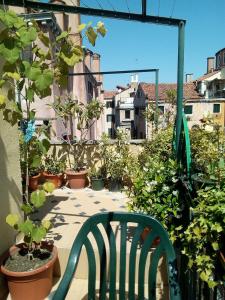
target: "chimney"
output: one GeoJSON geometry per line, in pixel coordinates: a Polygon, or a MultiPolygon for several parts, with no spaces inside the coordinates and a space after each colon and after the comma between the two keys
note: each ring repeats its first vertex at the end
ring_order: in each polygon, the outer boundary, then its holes
{"type": "Polygon", "coordinates": [[[207,60],[207,74],[213,72],[214,70],[214,64],[215,58],[213,57],[208,57],[207,60]]]}
{"type": "Polygon", "coordinates": [[[131,75],[131,83],[137,83],[138,81],[138,74],[133,74],[135,75],[131,75]]]}
{"type": "MultiPolygon", "coordinates": [[[[95,72],[100,72],[100,55],[96,53],[95,52],[92,56],[92,70],[90,71],[95,72]]],[[[101,81],[101,77],[100,74],[96,75],[95,76],[95,77],[98,83],[99,82],[101,81]]]]}
{"type": "Polygon", "coordinates": [[[93,52],[91,50],[87,49],[85,51],[85,57],[84,62],[85,60],[85,64],[91,73],[92,70],[92,58],[93,52]]]}
{"type": "Polygon", "coordinates": [[[193,73],[187,73],[186,76],[186,83],[189,83],[193,81],[193,73]]]}

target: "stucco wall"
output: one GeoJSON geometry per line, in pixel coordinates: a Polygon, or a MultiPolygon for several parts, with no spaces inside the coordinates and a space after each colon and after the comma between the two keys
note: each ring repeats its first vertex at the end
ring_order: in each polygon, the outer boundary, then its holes
{"type": "MultiPolygon", "coordinates": [[[[82,153],[81,157],[86,164],[87,168],[89,169],[93,167],[93,166],[100,165],[101,163],[101,158],[99,154],[99,149],[100,145],[98,144],[85,144],[82,153]]],[[[52,155],[57,158],[66,157],[67,159],[67,166],[69,166],[68,161],[68,150],[70,153],[70,160],[72,164],[74,160],[74,159],[73,155],[71,153],[67,144],[52,144],[50,149],[49,151],[49,155],[53,154],[52,155]]],[[[137,155],[140,153],[143,148],[143,141],[135,141],[137,142],[132,142],[129,144],[129,148],[132,154],[137,155]]],[[[108,147],[115,147],[113,146],[115,142],[113,140],[109,143],[108,147]]],[[[72,152],[73,150],[76,154],[76,146],[75,144],[71,150],[72,152]]]]}
{"type": "MultiPolygon", "coordinates": [[[[4,121],[2,114],[0,111],[0,207],[1,205],[0,214],[0,235],[1,239],[0,246],[0,255],[5,251],[15,242],[15,231],[5,223],[6,216],[10,213],[21,213],[19,208],[21,199],[21,176],[19,164],[19,156],[18,133],[17,126],[13,127],[4,121]]],[[[0,299],[3,299],[2,293],[4,293],[4,289],[1,285],[2,285],[2,278],[0,277],[0,299]]]]}
{"type": "MultiPolygon", "coordinates": [[[[5,222],[6,216],[10,213],[16,213],[20,214],[20,206],[22,198],[21,185],[21,175],[19,161],[19,142],[17,124],[13,127],[5,121],[3,119],[3,115],[0,110],[0,238],[1,236],[0,245],[0,256],[4,252],[15,242],[16,232],[10,227],[5,222]]],[[[0,273],[0,299],[5,299],[3,295],[4,295],[6,290],[6,286],[3,279],[0,273]]],[[[0,90],[0,94],[7,94],[5,90],[0,90]]],[[[0,73],[2,65],[0,60],[0,73]]]]}

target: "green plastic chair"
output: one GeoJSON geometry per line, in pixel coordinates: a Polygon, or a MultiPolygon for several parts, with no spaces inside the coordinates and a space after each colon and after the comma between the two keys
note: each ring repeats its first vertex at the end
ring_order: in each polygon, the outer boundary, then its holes
{"type": "MultiPolygon", "coordinates": [[[[146,259],[150,250],[153,252],[149,269],[148,284],[148,299],[156,299],[156,280],[157,268],[160,257],[165,256],[167,269],[170,300],[176,300],[180,299],[180,289],[177,281],[176,258],[174,250],[167,233],[160,223],[152,217],[143,214],[116,212],[107,212],[94,215],[85,222],[79,232],[73,244],[66,269],[63,277],[53,297],[53,300],[64,300],[66,296],[78,264],[82,246],[85,246],[88,259],[88,300],[96,299],[96,264],[93,246],[87,234],[92,233],[92,240],[94,236],[96,241],[100,259],[100,278],[99,299],[106,299],[115,300],[118,292],[119,300],[127,299],[131,300],[138,299],[142,300],[147,298],[144,295],[145,275],[146,259]],[[129,260],[128,291],[125,293],[126,269],[126,259],[127,253],[126,249],[128,237],[128,222],[137,223],[132,237],[129,260]],[[117,252],[115,235],[112,226],[113,222],[119,222],[120,234],[119,287],[118,291],[116,289],[116,267],[117,269],[116,258],[117,252]],[[107,279],[107,271],[106,262],[107,258],[105,241],[99,228],[98,224],[102,224],[108,238],[109,250],[109,268],[108,266],[109,279],[107,279]],[[140,250],[140,256],[138,272],[138,298],[135,294],[135,279],[136,257],[138,247],[140,250]],[[146,226],[151,228],[150,232],[140,248],[141,234],[146,226]],[[152,249],[152,242],[160,237],[160,240],[155,249],[152,249]],[[105,296],[108,293],[109,298],[105,296]]],[[[74,300],[81,300],[76,298],[74,294],[74,300]]]]}

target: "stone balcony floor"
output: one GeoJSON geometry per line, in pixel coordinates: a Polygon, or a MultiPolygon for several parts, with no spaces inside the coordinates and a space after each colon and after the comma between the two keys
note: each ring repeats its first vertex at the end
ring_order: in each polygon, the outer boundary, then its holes
{"type": "Polygon", "coordinates": [[[54,241],[54,244],[59,248],[65,248],[70,249],[75,238],[79,230],[86,219],[95,214],[100,212],[113,211],[127,211],[126,204],[128,200],[125,193],[117,192],[111,192],[107,190],[95,191],[89,188],[74,190],[64,187],[65,188],[58,189],[54,191],[53,195],[49,196],[47,202],[39,212],[34,215],[33,219],[47,219],[52,221],[53,227],[48,234],[48,238],[54,241]]]}

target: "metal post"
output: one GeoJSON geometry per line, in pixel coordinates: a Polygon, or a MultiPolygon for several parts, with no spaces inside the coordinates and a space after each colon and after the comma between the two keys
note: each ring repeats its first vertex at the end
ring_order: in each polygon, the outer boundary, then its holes
{"type": "Polygon", "coordinates": [[[178,161],[180,161],[182,156],[182,154],[180,150],[181,140],[182,119],[183,103],[183,87],[184,67],[184,41],[185,23],[181,20],[178,27],[179,31],[178,36],[178,60],[177,81],[177,107],[176,128],[176,157],[178,161]]]}
{"type": "Polygon", "coordinates": [[[146,0],[142,0],[142,15],[145,16],[146,16],[147,5],[146,1],[147,2],[146,0]]]}
{"type": "Polygon", "coordinates": [[[159,114],[158,107],[158,99],[159,101],[158,96],[159,98],[158,89],[159,76],[159,72],[158,68],[155,72],[155,97],[156,105],[155,118],[155,122],[156,130],[158,130],[158,118],[159,114]]]}

